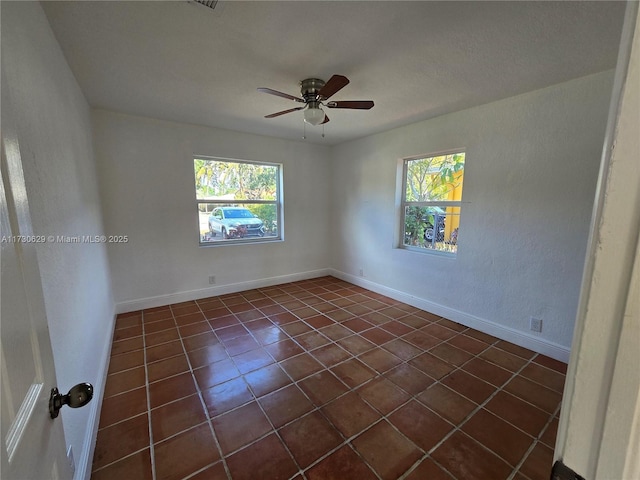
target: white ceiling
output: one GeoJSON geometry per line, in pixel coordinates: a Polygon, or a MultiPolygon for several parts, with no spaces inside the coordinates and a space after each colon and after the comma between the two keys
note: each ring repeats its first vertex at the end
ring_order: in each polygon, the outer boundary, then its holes
{"type": "Polygon", "coordinates": [[[325,127],[326,138],[321,138],[322,127],[307,127],[307,142],[335,144],[461,109],[501,99],[615,67],[625,3],[614,1],[541,2],[315,1],[284,1],[276,2],[220,1],[214,11],[189,1],[68,2],[47,1],[42,3],[59,43],[90,105],[132,114],[298,140],[303,134],[302,111],[267,120],[263,116],[300,105],[289,100],[255,91],[260,86],[299,96],[298,81],[312,76],[327,80],[333,74],[343,74],[352,81],[331,100],[375,100],[373,110],[326,110],[331,120],[325,127]]]}

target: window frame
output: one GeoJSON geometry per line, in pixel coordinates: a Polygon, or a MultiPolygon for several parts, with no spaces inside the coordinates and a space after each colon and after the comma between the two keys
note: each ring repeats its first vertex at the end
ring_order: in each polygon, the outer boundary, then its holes
{"type": "Polygon", "coordinates": [[[448,208],[457,208],[459,218],[462,213],[462,198],[458,200],[418,201],[407,201],[407,180],[408,166],[409,162],[418,160],[445,156],[459,154],[464,154],[466,163],[466,149],[460,148],[445,151],[402,158],[400,162],[400,169],[401,176],[399,202],[399,222],[397,248],[404,250],[426,254],[452,258],[457,258],[457,234],[456,237],[456,250],[452,251],[440,250],[432,248],[426,248],[419,246],[405,244],[405,235],[406,215],[407,207],[439,207],[446,210],[448,208]]]}
{"type": "Polygon", "coordinates": [[[248,160],[205,155],[192,155],[192,161],[200,160],[227,163],[267,166],[276,168],[276,189],[275,200],[225,199],[208,199],[198,198],[198,192],[196,186],[195,170],[193,179],[194,183],[195,202],[198,224],[198,243],[200,247],[216,247],[226,245],[231,245],[261,243],[279,242],[284,241],[284,234],[283,181],[283,164],[274,162],[248,160]],[[231,207],[249,205],[274,205],[276,212],[276,234],[272,236],[235,238],[225,239],[217,241],[203,241],[200,229],[200,204],[211,205],[211,209],[207,208],[210,214],[217,207],[231,207]]]}

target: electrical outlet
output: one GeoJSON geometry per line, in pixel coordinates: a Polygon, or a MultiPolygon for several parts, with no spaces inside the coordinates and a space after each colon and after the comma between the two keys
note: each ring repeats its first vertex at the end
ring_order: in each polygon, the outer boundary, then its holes
{"type": "Polygon", "coordinates": [[[530,330],[536,332],[540,333],[542,330],[542,326],[543,320],[540,318],[530,317],[530,330]]]}
{"type": "Polygon", "coordinates": [[[216,282],[216,277],[214,276],[209,276],[209,284],[215,284],[216,282]]]}
{"type": "Polygon", "coordinates": [[[362,268],[360,269],[359,270],[359,276],[362,277],[364,276],[364,273],[362,268]]]}

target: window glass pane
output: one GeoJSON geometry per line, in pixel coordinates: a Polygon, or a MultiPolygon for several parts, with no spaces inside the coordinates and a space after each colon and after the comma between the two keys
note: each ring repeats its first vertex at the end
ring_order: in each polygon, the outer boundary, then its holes
{"type": "Polygon", "coordinates": [[[231,241],[239,239],[258,239],[266,237],[278,237],[277,222],[277,204],[261,204],[237,203],[226,205],[198,203],[200,242],[205,243],[231,241]]]}
{"type": "Polygon", "coordinates": [[[459,233],[459,225],[460,207],[456,206],[405,206],[404,213],[403,245],[407,247],[416,247],[455,253],[457,248],[459,233]]]}
{"type": "Polygon", "coordinates": [[[216,160],[194,159],[194,165],[196,196],[200,200],[277,200],[278,175],[278,166],[216,160]]]}
{"type": "Polygon", "coordinates": [[[238,242],[247,242],[266,239],[280,239],[282,228],[278,218],[281,207],[279,203],[281,174],[279,165],[212,159],[202,159],[194,158],[194,171],[195,187],[198,210],[199,233],[200,245],[207,244],[238,242]]]}
{"type": "Polygon", "coordinates": [[[441,201],[460,201],[462,196],[462,189],[465,155],[464,152],[406,161],[406,182],[405,201],[410,202],[441,201]]]}

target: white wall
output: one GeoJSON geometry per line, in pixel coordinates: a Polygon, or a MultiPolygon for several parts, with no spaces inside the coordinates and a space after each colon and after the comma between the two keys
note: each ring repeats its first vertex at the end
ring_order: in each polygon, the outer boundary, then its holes
{"type": "MultiPolygon", "coordinates": [[[[90,111],[55,39],[39,3],[35,2],[2,2],[2,54],[3,90],[7,88],[17,119],[23,164],[34,232],[38,235],[98,235],[103,232],[100,203],[92,146],[90,111]]],[[[75,410],[63,409],[61,413],[67,444],[72,447],[77,464],[91,461],[94,431],[97,426],[97,415],[114,319],[114,307],[106,248],[104,244],[63,244],[50,242],[38,245],[37,251],[59,388],[65,392],[78,382],[90,382],[96,386],[96,399],[87,407],[75,410]]]]}
{"type": "Polygon", "coordinates": [[[570,347],[601,150],[603,143],[613,72],[605,72],[508,99],[389,131],[337,146],[333,151],[332,188],[332,267],[344,277],[374,289],[378,288],[455,320],[567,361],[570,347]],[[453,259],[395,248],[398,237],[397,171],[402,158],[460,148],[467,150],[458,255],[453,259]],[[543,333],[529,333],[529,316],[543,318],[543,333]],[[357,277],[361,268],[365,278],[357,277]]]}
{"type": "Polygon", "coordinates": [[[93,111],[94,141],[105,214],[105,228],[108,234],[129,236],[129,243],[109,245],[109,253],[115,296],[121,312],[270,283],[283,282],[325,273],[329,263],[328,233],[329,151],[327,147],[211,128],[163,121],[98,110],[93,111]],[[195,200],[193,155],[204,155],[249,160],[283,163],[285,209],[284,214],[285,242],[198,247],[198,218],[195,200]],[[209,275],[216,275],[216,287],[211,289],[208,280],[209,275]]]}
{"type": "Polygon", "coordinates": [[[640,141],[640,12],[637,2],[628,2],[624,26],[601,170],[586,271],[577,318],[575,337],[564,393],[555,456],[586,479],[639,479],[640,475],[640,333],[640,141]]]}

